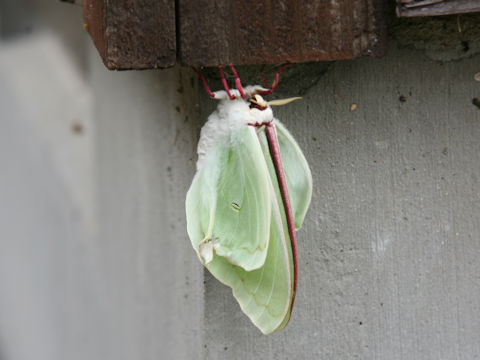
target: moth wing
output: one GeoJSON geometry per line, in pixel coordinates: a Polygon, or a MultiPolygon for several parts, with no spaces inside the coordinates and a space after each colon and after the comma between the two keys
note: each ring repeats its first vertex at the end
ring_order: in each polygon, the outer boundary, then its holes
{"type": "Polygon", "coordinates": [[[274,124],[277,131],[277,135],[289,193],[292,208],[294,216],[296,230],[300,228],[303,222],[311,200],[312,192],[312,175],[306,159],[297,143],[285,126],[275,119],[274,124]]]}
{"type": "Polygon", "coordinates": [[[187,216],[187,229],[194,248],[205,263],[211,261],[215,255],[226,259],[229,263],[239,266],[248,271],[259,268],[264,264],[267,253],[270,231],[271,206],[269,188],[269,175],[259,141],[254,128],[249,126],[244,126],[233,131],[221,141],[207,154],[201,167],[198,171],[187,194],[186,204],[187,216]]]}
{"type": "Polygon", "coordinates": [[[289,296],[288,298],[288,303],[289,305],[282,321],[277,327],[276,330],[282,329],[287,325],[291,315],[293,298],[294,278],[294,269],[293,256],[290,237],[289,236],[286,214],[276,174],[275,166],[271,157],[268,142],[265,131],[259,131],[258,134],[259,138],[265,157],[272,184],[272,218],[274,211],[277,211],[279,219],[277,223],[279,228],[276,234],[281,234],[281,236],[272,236],[270,240],[272,244],[277,244],[284,248],[283,258],[282,258],[286,274],[288,274],[288,278],[282,279],[285,284],[288,283],[290,287],[288,292],[284,293],[289,296]]]}
{"type": "Polygon", "coordinates": [[[270,238],[267,255],[264,265],[259,269],[248,272],[238,266],[233,265],[224,258],[214,255],[213,260],[206,266],[209,270],[218,280],[232,288],[233,295],[237,300],[242,310],[259,329],[266,335],[284,327],[290,316],[293,288],[292,281],[293,277],[292,273],[293,269],[291,262],[291,250],[287,244],[288,236],[287,229],[282,222],[282,216],[274,192],[275,192],[271,180],[269,192],[272,200],[272,213],[270,227],[270,238]]]}
{"type": "Polygon", "coordinates": [[[213,261],[206,265],[212,274],[223,283],[231,287],[234,295],[243,311],[263,333],[268,334],[284,328],[290,319],[293,295],[293,258],[286,220],[283,208],[283,204],[276,178],[274,166],[268,149],[268,145],[264,129],[258,129],[257,134],[263,153],[263,157],[267,166],[271,209],[270,237],[267,256],[262,268],[248,272],[227,262],[222,258],[214,256],[213,261]]]}
{"type": "MultiPolygon", "coordinates": [[[[312,179],[310,169],[302,152],[296,142],[285,127],[276,119],[274,122],[285,174],[296,228],[298,229],[302,224],[311,200],[312,190],[312,179]]],[[[277,281],[280,280],[285,284],[289,283],[290,288],[282,294],[289,297],[283,299],[284,303],[288,303],[288,307],[281,323],[277,324],[276,330],[280,330],[286,326],[290,318],[292,308],[293,282],[294,267],[292,250],[287,225],[286,216],[273,162],[270,155],[268,141],[264,131],[259,131],[258,135],[267,164],[268,169],[272,183],[273,192],[272,201],[272,219],[274,218],[273,213],[277,208],[280,219],[277,232],[272,234],[270,242],[272,248],[281,246],[285,249],[281,261],[285,266],[284,271],[285,277],[279,276],[277,281]],[[280,236],[275,236],[275,234],[283,234],[280,236]],[[280,225],[282,228],[280,232],[280,225]]]]}

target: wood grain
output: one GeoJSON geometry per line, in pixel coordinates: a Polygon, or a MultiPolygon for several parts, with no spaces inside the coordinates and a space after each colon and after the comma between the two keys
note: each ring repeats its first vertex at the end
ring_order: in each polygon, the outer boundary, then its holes
{"type": "Polygon", "coordinates": [[[217,1],[201,0],[195,1],[179,0],[180,29],[180,59],[182,63],[197,66],[212,66],[231,63],[238,64],[250,64],[316,61],[350,59],[365,56],[382,56],[385,52],[386,38],[384,9],[381,1],[373,0],[333,1],[329,2],[284,0],[279,2],[269,1],[241,0],[229,1],[225,0],[217,1]]]}
{"type": "Polygon", "coordinates": [[[173,66],[176,62],[175,2],[171,0],[120,0],[116,1],[96,0],[85,0],[83,4],[85,27],[90,34],[107,68],[119,70],[134,69],[161,68],[173,66]]]}
{"type": "Polygon", "coordinates": [[[85,0],[83,4],[85,24],[106,66],[110,69],[141,69],[170,67],[177,63],[195,66],[214,66],[231,63],[238,64],[273,64],[287,62],[297,63],[301,62],[352,59],[364,56],[384,56],[386,48],[385,12],[382,0],[353,0],[348,2],[336,0],[330,2],[285,0],[277,2],[266,0],[259,1],[251,0],[220,1],[200,0],[192,1],[180,0],[176,3],[172,0],[121,0],[117,1],[95,0],[85,0]]]}

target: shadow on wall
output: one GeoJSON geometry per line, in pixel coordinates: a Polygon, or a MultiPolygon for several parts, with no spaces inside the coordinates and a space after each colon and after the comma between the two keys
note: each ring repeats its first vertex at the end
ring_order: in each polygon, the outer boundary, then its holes
{"type": "Polygon", "coordinates": [[[71,61],[75,62],[84,73],[86,71],[87,63],[87,52],[89,41],[83,29],[82,8],[83,7],[66,3],[62,3],[57,0],[0,0],[0,39],[7,41],[11,41],[18,37],[26,36],[48,30],[54,32],[62,42],[65,48],[72,54],[71,61]]]}

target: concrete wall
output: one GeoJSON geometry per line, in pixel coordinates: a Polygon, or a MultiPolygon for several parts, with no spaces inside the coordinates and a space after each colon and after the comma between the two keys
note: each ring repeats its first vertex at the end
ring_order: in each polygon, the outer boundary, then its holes
{"type": "Polygon", "coordinates": [[[187,239],[183,201],[195,169],[195,149],[200,128],[215,104],[206,96],[189,69],[179,68],[161,71],[109,72],[104,68],[86,36],[81,40],[81,19],[78,11],[56,3],[63,16],[58,25],[40,27],[30,35],[0,42],[0,359],[8,359],[309,359],[480,359],[480,221],[480,141],[480,110],[472,104],[472,97],[480,97],[480,84],[472,78],[480,69],[479,55],[449,62],[433,61],[420,50],[398,47],[398,41],[391,42],[387,58],[331,63],[299,67],[286,74],[282,92],[304,92],[302,101],[277,109],[276,114],[294,134],[311,165],[314,181],[313,202],[299,235],[300,284],[292,320],[284,331],[264,337],[241,312],[228,290],[203,270],[187,239]],[[57,35],[63,26],[69,26],[74,44],[57,35]]]}

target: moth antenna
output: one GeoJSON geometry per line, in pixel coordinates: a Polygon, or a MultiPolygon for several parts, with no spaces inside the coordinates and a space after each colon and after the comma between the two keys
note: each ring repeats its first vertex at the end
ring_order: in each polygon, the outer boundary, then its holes
{"type": "Polygon", "coordinates": [[[201,73],[194,67],[192,67],[193,70],[197,75],[201,81],[207,93],[211,98],[215,98],[215,94],[211,91],[205,79],[201,73]]]}
{"type": "Polygon", "coordinates": [[[222,66],[218,66],[218,67],[223,85],[227,94],[231,101],[235,99],[235,96],[230,93],[229,87],[226,79],[224,74],[222,66]]]}
{"type": "Polygon", "coordinates": [[[235,85],[240,94],[243,99],[245,99],[245,95],[241,82],[240,78],[236,70],[233,65],[234,64],[229,64],[231,70],[234,75],[235,79],[235,85]]]}
{"type": "MultiPolygon", "coordinates": [[[[269,95],[273,93],[278,85],[280,76],[281,71],[282,72],[288,67],[292,65],[291,63],[287,63],[283,65],[276,71],[274,81],[271,88],[268,87],[268,83],[264,82],[269,90],[259,93],[262,95],[269,95]]],[[[262,78],[264,78],[263,76],[262,74],[262,78]]]]}
{"type": "Polygon", "coordinates": [[[264,71],[266,66],[266,64],[263,64],[260,70],[259,74],[262,80],[265,87],[265,88],[269,89],[270,87],[267,80],[266,79],[264,75],[264,71]]]}

